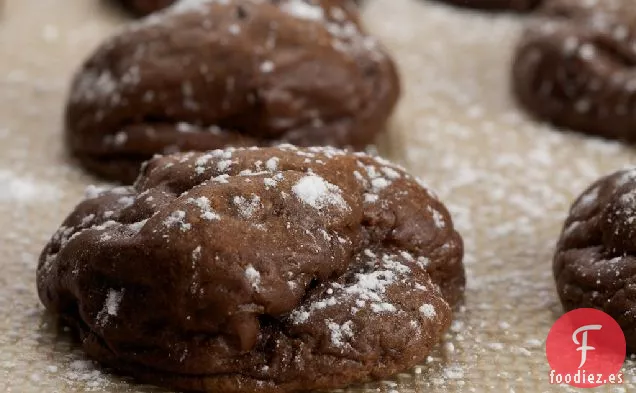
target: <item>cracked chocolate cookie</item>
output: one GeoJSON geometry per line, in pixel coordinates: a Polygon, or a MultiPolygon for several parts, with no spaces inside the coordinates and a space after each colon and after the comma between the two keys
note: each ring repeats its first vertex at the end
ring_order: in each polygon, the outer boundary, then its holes
{"type": "MultiPolygon", "coordinates": [[[[180,0],[115,0],[136,15],[139,16],[145,16],[168,7],[180,0]]],[[[349,2],[358,5],[362,4],[362,0],[341,0],[342,3],[345,3],[349,2]]]]}
{"type": "Polygon", "coordinates": [[[608,12],[612,13],[616,13],[630,5],[629,0],[543,0],[541,6],[538,11],[540,15],[544,16],[568,18],[584,18],[597,16],[603,18],[603,14],[608,12]]]}
{"type": "Polygon", "coordinates": [[[553,267],[559,297],[566,311],[586,307],[599,309],[609,314],[619,323],[625,334],[628,352],[636,353],[636,314],[633,309],[636,302],[636,201],[636,168],[618,172],[603,178],[591,185],[575,202],[566,221],[558,244],[553,267]]]}
{"type": "Polygon", "coordinates": [[[114,0],[123,6],[128,10],[138,16],[145,16],[168,7],[173,4],[179,0],[114,0]]]}
{"type": "Polygon", "coordinates": [[[541,12],[546,16],[531,24],[525,33],[516,51],[512,77],[515,94],[521,106],[538,119],[550,122],[558,126],[589,134],[632,142],[636,142],[636,119],[633,115],[636,96],[636,73],[633,68],[636,63],[635,39],[636,11],[631,2],[617,1],[588,2],[565,0],[547,2],[541,12]]]}
{"type": "Polygon", "coordinates": [[[436,0],[457,6],[495,11],[504,11],[527,12],[532,10],[540,4],[542,0],[436,0]]]}
{"type": "Polygon", "coordinates": [[[284,142],[302,146],[321,145],[361,148],[372,142],[385,125],[399,95],[399,84],[394,64],[376,40],[363,32],[358,22],[358,10],[352,3],[339,0],[323,0],[313,3],[300,0],[261,1],[253,0],[182,0],[171,7],[134,23],[101,45],[78,72],[73,83],[66,113],[66,133],[69,149],[85,167],[104,177],[131,183],[138,173],[140,163],[156,154],[183,151],[202,151],[229,146],[275,145],[284,142]]]}
{"type": "Polygon", "coordinates": [[[134,186],[102,191],[92,189],[61,226],[42,253],[37,272],[38,294],[47,308],[78,330],[84,351],[100,362],[150,383],[185,390],[219,392],[283,392],[344,387],[352,383],[387,377],[421,362],[451,323],[452,307],[460,301],[464,290],[463,244],[444,205],[418,181],[387,161],[360,153],[355,154],[332,148],[298,148],[285,144],[279,147],[217,150],[204,153],[189,152],[153,158],[144,167],[134,186]]]}

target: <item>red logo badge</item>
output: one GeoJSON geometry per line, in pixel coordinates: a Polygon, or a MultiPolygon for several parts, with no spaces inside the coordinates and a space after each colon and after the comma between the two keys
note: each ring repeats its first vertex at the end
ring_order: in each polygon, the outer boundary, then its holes
{"type": "Polygon", "coordinates": [[[586,308],[571,311],[559,318],[549,332],[546,344],[546,355],[551,368],[550,377],[550,383],[557,384],[565,383],[575,387],[586,388],[597,387],[606,384],[619,384],[623,382],[623,376],[620,371],[625,359],[626,351],[626,345],[624,335],[618,323],[607,314],[599,310],[586,308]]]}

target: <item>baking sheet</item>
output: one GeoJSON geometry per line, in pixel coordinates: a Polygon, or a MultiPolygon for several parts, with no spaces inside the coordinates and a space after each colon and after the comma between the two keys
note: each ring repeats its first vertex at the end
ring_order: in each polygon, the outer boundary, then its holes
{"type": "MultiPolygon", "coordinates": [[[[532,121],[517,109],[509,93],[509,62],[525,17],[509,15],[492,15],[448,7],[420,0],[369,0],[363,17],[369,29],[381,38],[395,56],[402,74],[404,93],[388,135],[381,139],[379,150],[427,181],[448,205],[465,240],[468,281],[465,310],[460,312],[443,344],[421,365],[389,381],[352,389],[356,391],[413,392],[543,392],[575,391],[568,387],[550,385],[543,346],[547,332],[560,313],[551,276],[551,258],[560,227],[572,199],[597,177],[635,162],[634,149],[616,143],[560,132],[532,121]]],[[[35,289],[35,269],[40,249],[83,194],[84,187],[97,181],[67,162],[62,143],[61,116],[70,76],[82,59],[105,37],[128,19],[98,0],[5,0],[0,29],[0,389],[9,392],[155,392],[159,388],[138,385],[113,376],[87,359],[65,331],[59,328],[39,303],[35,289]]],[[[636,364],[628,360],[624,369],[626,384],[595,389],[599,391],[624,392],[636,389],[636,364]]]]}

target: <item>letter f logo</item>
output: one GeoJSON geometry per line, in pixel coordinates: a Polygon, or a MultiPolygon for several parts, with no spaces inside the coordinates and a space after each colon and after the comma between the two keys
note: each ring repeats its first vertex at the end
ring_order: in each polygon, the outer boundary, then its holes
{"type": "Polygon", "coordinates": [[[580,369],[585,363],[586,359],[587,351],[591,350],[595,350],[595,348],[587,345],[588,341],[588,331],[593,330],[601,330],[602,325],[585,325],[575,330],[572,336],[572,339],[575,344],[580,345],[576,350],[581,352],[581,362],[578,368],[580,369]],[[577,335],[582,332],[582,339],[580,343],[578,340],[577,335]]]}

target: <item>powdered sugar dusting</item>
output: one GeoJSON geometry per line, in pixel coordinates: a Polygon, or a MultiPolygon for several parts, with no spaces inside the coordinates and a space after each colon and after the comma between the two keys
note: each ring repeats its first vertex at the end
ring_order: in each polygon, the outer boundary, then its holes
{"type": "Polygon", "coordinates": [[[107,323],[110,318],[118,315],[118,311],[124,294],[124,290],[109,289],[105,301],[104,305],[102,309],[98,314],[96,318],[99,324],[103,326],[107,323]]]}
{"type": "Polygon", "coordinates": [[[352,314],[356,313],[363,308],[375,313],[394,313],[399,311],[398,306],[390,301],[387,295],[387,289],[401,280],[406,275],[410,274],[411,270],[401,262],[399,256],[387,254],[379,255],[370,250],[366,250],[358,257],[369,259],[374,264],[378,264],[377,270],[355,273],[351,282],[345,285],[337,284],[332,284],[326,293],[332,296],[313,302],[291,312],[290,319],[296,324],[306,323],[315,313],[330,307],[348,302],[353,303],[352,314]]]}
{"type": "Polygon", "coordinates": [[[342,210],[348,209],[348,205],[343,198],[340,188],[328,182],[320,176],[311,174],[303,177],[292,188],[293,193],[303,202],[317,209],[321,209],[332,206],[342,210]]]}
{"type": "MultiPolygon", "coordinates": [[[[485,390],[551,391],[555,389],[544,380],[528,382],[518,367],[549,374],[543,349],[526,345],[527,340],[544,340],[551,323],[562,311],[555,293],[551,269],[554,246],[569,208],[575,197],[601,176],[633,163],[633,152],[617,143],[564,132],[535,122],[520,111],[509,93],[510,60],[526,17],[521,18],[468,11],[427,2],[397,0],[389,3],[368,2],[367,15],[373,29],[393,51],[401,70],[405,88],[393,135],[400,140],[395,156],[405,154],[404,165],[435,188],[440,200],[449,207],[454,223],[464,238],[468,279],[466,312],[459,312],[446,340],[453,344],[434,352],[421,368],[415,382],[418,389],[429,391],[480,391],[483,375],[499,375],[485,390]],[[497,326],[504,317],[509,326],[505,334],[486,334],[489,326],[497,326]],[[436,37],[423,43],[420,37],[436,37]],[[470,62],[457,61],[470,58],[470,62]]],[[[630,361],[625,367],[634,376],[634,364],[630,361]]],[[[584,204],[594,202],[594,193],[584,199],[584,204]]],[[[411,382],[399,385],[408,391],[411,382]]],[[[422,259],[423,268],[431,262],[422,259]]]]}
{"type": "Polygon", "coordinates": [[[109,188],[105,187],[98,187],[94,185],[90,185],[85,188],[84,197],[86,199],[94,199],[100,196],[105,192],[109,190],[109,188]]]}
{"type": "Polygon", "coordinates": [[[192,225],[186,221],[186,211],[178,210],[171,213],[169,217],[164,221],[164,225],[169,228],[177,226],[183,233],[191,229],[192,225]]]}
{"type": "Polygon", "coordinates": [[[203,9],[210,4],[213,3],[223,4],[224,5],[229,4],[230,0],[178,0],[168,11],[175,13],[181,13],[194,11],[198,11],[203,9]]]}
{"type": "Polygon", "coordinates": [[[317,5],[309,4],[308,2],[301,0],[290,0],[283,4],[281,7],[282,10],[298,18],[313,21],[322,21],[324,18],[324,12],[323,8],[317,5]]]}
{"type": "Polygon", "coordinates": [[[75,102],[82,101],[96,101],[100,100],[104,101],[109,100],[112,102],[115,97],[118,97],[117,92],[119,88],[119,83],[113,75],[108,71],[101,72],[93,70],[90,70],[80,75],[70,99],[75,102]]]}
{"type": "Polygon", "coordinates": [[[27,176],[0,169],[0,187],[3,191],[0,191],[0,203],[34,203],[40,201],[50,201],[60,198],[61,192],[52,185],[47,182],[33,179],[27,176]]]}
{"type": "Polygon", "coordinates": [[[239,213],[243,218],[248,219],[252,217],[261,206],[260,197],[257,195],[252,195],[248,197],[240,196],[234,196],[233,201],[234,205],[238,208],[239,213]]]}
{"type": "Polygon", "coordinates": [[[128,225],[128,227],[132,233],[138,233],[144,226],[147,223],[148,219],[145,219],[138,222],[133,223],[128,225]]]}
{"type": "Polygon", "coordinates": [[[379,303],[372,303],[371,306],[372,311],[376,313],[391,312],[396,312],[397,308],[392,304],[390,303],[383,302],[379,303]]]}
{"type": "Polygon", "coordinates": [[[211,221],[216,220],[220,220],[220,215],[215,212],[211,207],[209,199],[203,196],[196,198],[189,198],[188,203],[196,205],[200,209],[201,213],[200,217],[206,220],[211,221]]]}
{"type": "MultiPolygon", "coordinates": [[[[554,318],[562,312],[555,294],[550,266],[555,243],[571,202],[598,177],[635,163],[633,147],[562,132],[532,121],[515,107],[508,82],[509,62],[526,17],[460,10],[430,1],[396,0],[390,1],[367,1],[362,11],[365,24],[395,56],[402,79],[403,95],[386,143],[381,141],[379,151],[397,159],[438,191],[441,200],[451,208],[453,220],[465,239],[468,281],[466,309],[458,311],[445,342],[453,345],[439,345],[421,364],[386,383],[368,384],[354,390],[364,392],[407,392],[554,391],[547,378],[535,378],[528,375],[550,375],[542,344],[554,318]],[[505,319],[508,329],[498,328],[505,319]]],[[[117,26],[95,0],[76,8],[73,0],[63,7],[56,1],[41,1],[36,8],[26,1],[12,1],[1,25],[9,40],[0,40],[0,54],[5,68],[1,71],[0,118],[0,168],[41,185],[47,183],[60,193],[54,203],[38,203],[44,196],[19,203],[13,197],[0,204],[0,222],[5,230],[1,240],[4,283],[0,289],[0,384],[8,391],[156,392],[157,388],[117,378],[85,357],[67,330],[61,331],[40,304],[33,286],[33,270],[44,242],[78,201],[85,185],[93,180],[64,158],[62,138],[52,137],[51,124],[60,124],[60,105],[65,99],[69,71],[117,26]],[[43,18],[56,25],[59,35],[55,42],[43,42],[41,28],[25,28],[33,23],[41,27],[43,18]],[[13,56],[16,47],[25,48],[25,56],[13,56]],[[25,23],[10,23],[14,12],[25,23]]],[[[610,388],[618,392],[636,391],[636,363],[628,358],[624,366],[625,384],[610,388]]],[[[187,214],[194,221],[200,212],[190,205],[187,214]]],[[[225,184],[227,175],[212,182],[216,185],[225,184]]],[[[577,392],[574,388],[559,386],[558,391],[577,392]]],[[[116,316],[106,326],[113,329],[116,316]]],[[[626,83],[625,88],[633,90],[635,85],[626,83]]],[[[315,322],[324,326],[325,318],[315,322]]]]}
{"type": "Polygon", "coordinates": [[[327,326],[331,333],[331,343],[335,346],[341,348],[345,346],[347,340],[353,337],[354,333],[352,329],[353,322],[350,320],[341,325],[331,320],[326,321],[327,326]]]}
{"type": "Polygon", "coordinates": [[[217,167],[218,171],[222,172],[226,172],[230,167],[232,165],[232,161],[230,160],[223,160],[218,162],[217,167]]]}
{"type": "Polygon", "coordinates": [[[435,226],[440,229],[443,229],[445,226],[444,218],[440,212],[430,207],[428,209],[432,215],[435,226]]]}

